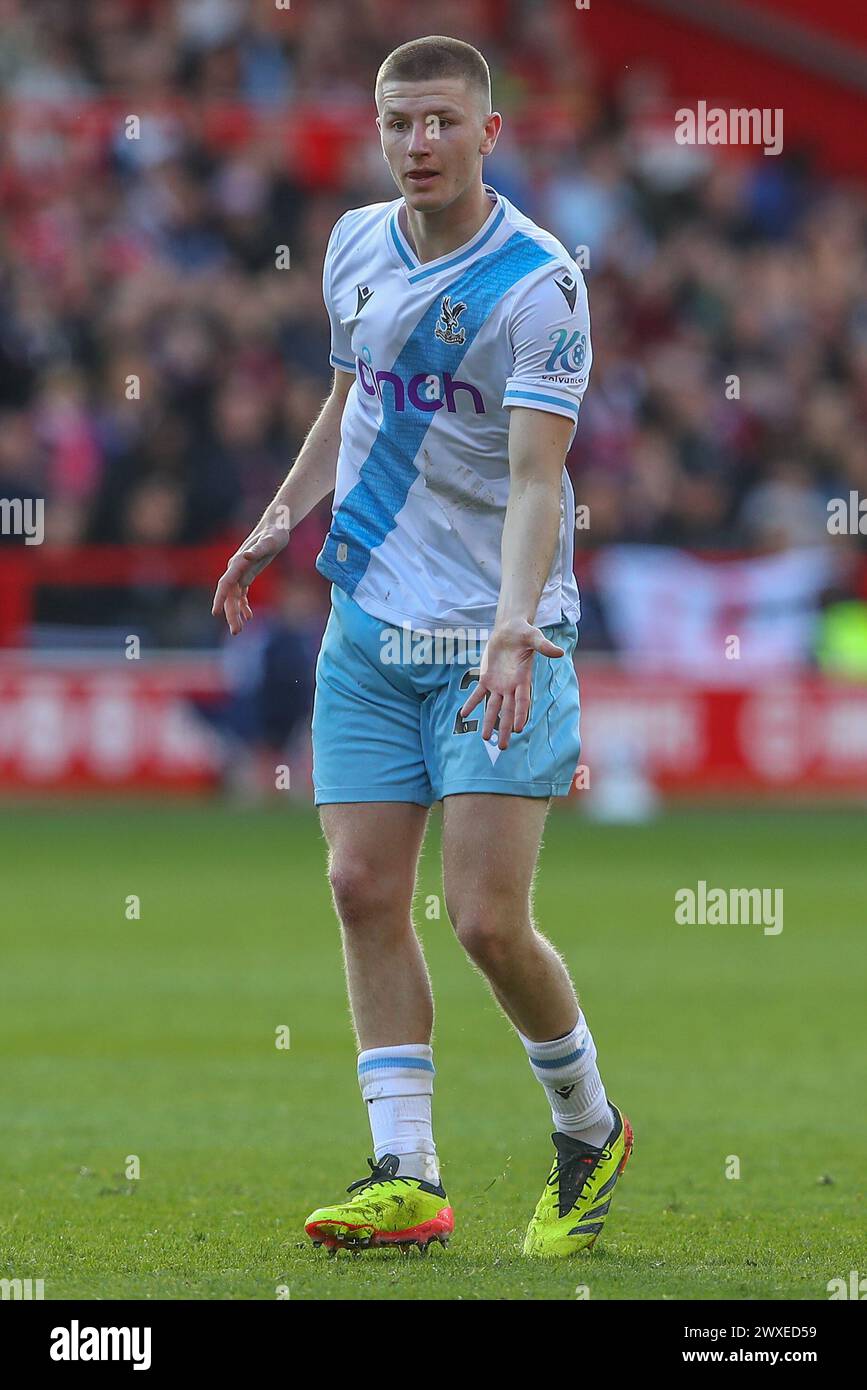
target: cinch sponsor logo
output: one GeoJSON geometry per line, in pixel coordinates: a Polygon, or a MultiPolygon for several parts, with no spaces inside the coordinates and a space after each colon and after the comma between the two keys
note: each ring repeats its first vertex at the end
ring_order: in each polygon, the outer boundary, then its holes
{"type": "Polygon", "coordinates": [[[407,408],[407,400],[411,407],[431,413],[444,408],[451,413],[457,412],[456,394],[461,391],[468,393],[473,403],[476,414],[486,414],[483,395],[473,384],[453,378],[447,371],[440,376],[435,373],[418,373],[406,382],[397,373],[390,371],[374,371],[359,357],[357,363],[357,374],[362,390],[368,395],[378,397],[384,404],[383,385],[390,390],[389,407],[396,412],[404,412],[407,408]]]}
{"type": "Polygon", "coordinates": [[[134,1370],[149,1370],[151,1363],[151,1327],[101,1327],[87,1326],[81,1327],[77,1319],[73,1319],[69,1327],[58,1326],[52,1329],[51,1336],[50,1358],[56,1361],[132,1361],[134,1370]]]}

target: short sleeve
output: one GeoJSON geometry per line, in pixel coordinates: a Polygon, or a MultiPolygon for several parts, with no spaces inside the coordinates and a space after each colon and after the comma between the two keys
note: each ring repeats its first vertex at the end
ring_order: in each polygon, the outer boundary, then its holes
{"type": "Polygon", "coordinates": [[[588,381],[592,358],[587,291],[580,271],[560,264],[518,294],[509,317],[509,332],[514,365],[505,387],[503,406],[533,408],[571,417],[577,428],[578,412],[588,381]]]}
{"type": "Polygon", "coordinates": [[[323,271],[323,297],[330,321],[331,337],[331,350],[329,360],[332,366],[341,370],[354,373],[355,369],[355,356],[351,347],[349,336],[341,322],[334,302],[332,285],[334,257],[338,249],[343,218],[337,221],[331,232],[326,250],[323,271]]]}

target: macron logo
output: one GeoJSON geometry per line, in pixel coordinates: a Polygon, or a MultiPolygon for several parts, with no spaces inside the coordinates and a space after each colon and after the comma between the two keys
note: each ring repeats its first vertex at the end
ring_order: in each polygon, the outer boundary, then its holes
{"type": "Polygon", "coordinates": [[[577,283],[574,277],[570,274],[566,273],[562,280],[556,278],[554,282],[563,294],[569,307],[570,312],[574,312],[577,295],[577,283]]]}
{"type": "Polygon", "coordinates": [[[81,1327],[77,1319],[73,1319],[69,1327],[55,1327],[51,1333],[50,1358],[57,1361],[132,1361],[134,1370],[148,1370],[151,1365],[151,1327],[81,1327]]]}
{"type": "Polygon", "coordinates": [[[498,729],[493,730],[490,740],[483,740],[483,744],[493,766],[495,765],[502,752],[498,745],[498,729]]]}
{"type": "Polygon", "coordinates": [[[373,290],[366,286],[357,285],[357,298],[356,317],[358,316],[374,292],[373,290]]]}

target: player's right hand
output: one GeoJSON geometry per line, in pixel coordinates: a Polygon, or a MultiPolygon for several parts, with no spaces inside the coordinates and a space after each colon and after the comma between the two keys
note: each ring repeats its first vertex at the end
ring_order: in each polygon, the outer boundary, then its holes
{"type": "Polygon", "coordinates": [[[231,635],[237,635],[253,614],[247,597],[249,586],[256,577],[287,545],[289,537],[288,529],[271,527],[253,532],[230,560],[216,587],[211,613],[216,617],[223,611],[231,635]]]}

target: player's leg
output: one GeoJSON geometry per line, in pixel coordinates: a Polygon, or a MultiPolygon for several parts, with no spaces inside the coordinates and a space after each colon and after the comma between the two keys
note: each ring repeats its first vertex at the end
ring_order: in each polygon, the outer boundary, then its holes
{"type": "Polygon", "coordinates": [[[492,990],[525,1043],[534,1071],[548,1092],[558,1131],[592,1144],[603,1144],[610,1127],[610,1111],[595,1061],[595,1051],[563,961],[531,920],[530,892],[550,797],[568,792],[580,752],[578,685],[571,654],[578,634],[574,624],[567,621],[544,630],[566,653],[559,661],[534,658],[532,699],[526,727],[502,750],[495,739],[483,741],[481,711],[465,720],[459,712],[478,675],[477,667],[456,665],[444,673],[435,697],[423,707],[422,735],[433,792],[443,797],[443,856],[447,906],[460,940],[489,981],[492,990]]]}
{"type": "Polygon", "coordinates": [[[321,823],[329,847],[329,875],[336,911],[341,924],[348,993],[359,1050],[395,1047],[409,1040],[429,1046],[433,1020],[433,1004],[429,979],[420,944],[412,923],[411,910],[417,865],[428,815],[427,808],[407,803],[326,804],[320,808],[321,823]]]}
{"type": "Polygon", "coordinates": [[[480,711],[466,720],[459,712],[478,675],[478,668],[459,666],[444,677],[435,699],[424,706],[422,731],[433,793],[444,800],[444,870],[449,909],[458,934],[522,1039],[533,1072],[546,1091],[555,1128],[556,1160],[527,1234],[524,1251],[535,1254],[567,1254],[593,1243],[606,1217],[612,1188],[631,1151],[632,1136],[628,1121],[608,1100],[596,1062],[596,1048],[563,962],[532,922],[530,894],[549,797],[568,794],[580,753],[578,687],[572,656],[578,633],[573,622],[564,621],[543,631],[567,653],[558,660],[534,659],[532,700],[527,725],[501,750],[496,730],[489,741],[482,740],[480,711]]]}
{"type": "Polygon", "coordinates": [[[533,1072],[544,1088],[551,1107],[556,1158],[525,1238],[524,1252],[542,1256],[565,1256],[592,1245],[601,1230],[611,1202],[611,1192],[631,1153],[632,1133],[627,1118],[608,1101],[599,1071],[595,1045],[562,960],[534,925],[531,912],[531,890],[547,803],[538,799],[496,794],[451,795],[444,800],[443,861],[446,902],[456,933],[520,1035],[533,1072]]]}
{"type": "Polygon", "coordinates": [[[370,1178],[350,1187],[350,1200],[313,1211],[305,1226],[312,1239],[334,1250],[340,1245],[418,1244],[424,1250],[431,1239],[446,1241],[454,1225],[439,1175],[431,1116],[434,1069],[430,1041],[434,1008],[427,971],[411,916],[416,870],[428,813],[425,807],[407,803],[357,803],[322,806],[320,816],[329,847],[329,878],[341,926],[349,999],[359,1047],[358,1076],[371,1127],[374,1151],[370,1178]]]}
{"type": "Polygon", "coordinates": [[[416,871],[431,795],[420,743],[420,701],[403,674],[381,661],[383,625],[337,591],[318,663],[313,725],[314,786],[329,850],[329,874],[342,933],[350,1002],[359,1046],[358,1079],[370,1122],[374,1148],[371,1176],[351,1185],[349,1199],[313,1212],[305,1226],[313,1241],[332,1250],[342,1245],[426,1243],[447,1237],[454,1223],[439,1177],[431,1120],[434,1067],[430,1043],[433,1009],[427,971],[410,916],[416,871]]]}
{"type": "Polygon", "coordinates": [[[556,1130],[594,1145],[603,1144],[611,1128],[610,1110],[596,1062],[596,1051],[563,960],[534,924],[531,909],[531,891],[548,803],[545,799],[505,795],[465,794],[446,797],[443,804],[443,870],[447,910],[461,944],[486,978],[496,998],[522,1038],[534,1073],[546,1089],[556,1130]]]}
{"type": "Polygon", "coordinates": [[[531,1038],[552,1038],[572,1030],[578,1009],[574,988],[561,958],[532,922],[530,893],[549,802],[544,798],[464,794],[447,796],[443,803],[443,865],[446,906],[460,942],[485,976],[504,1011],[519,1031],[531,1038]]]}

